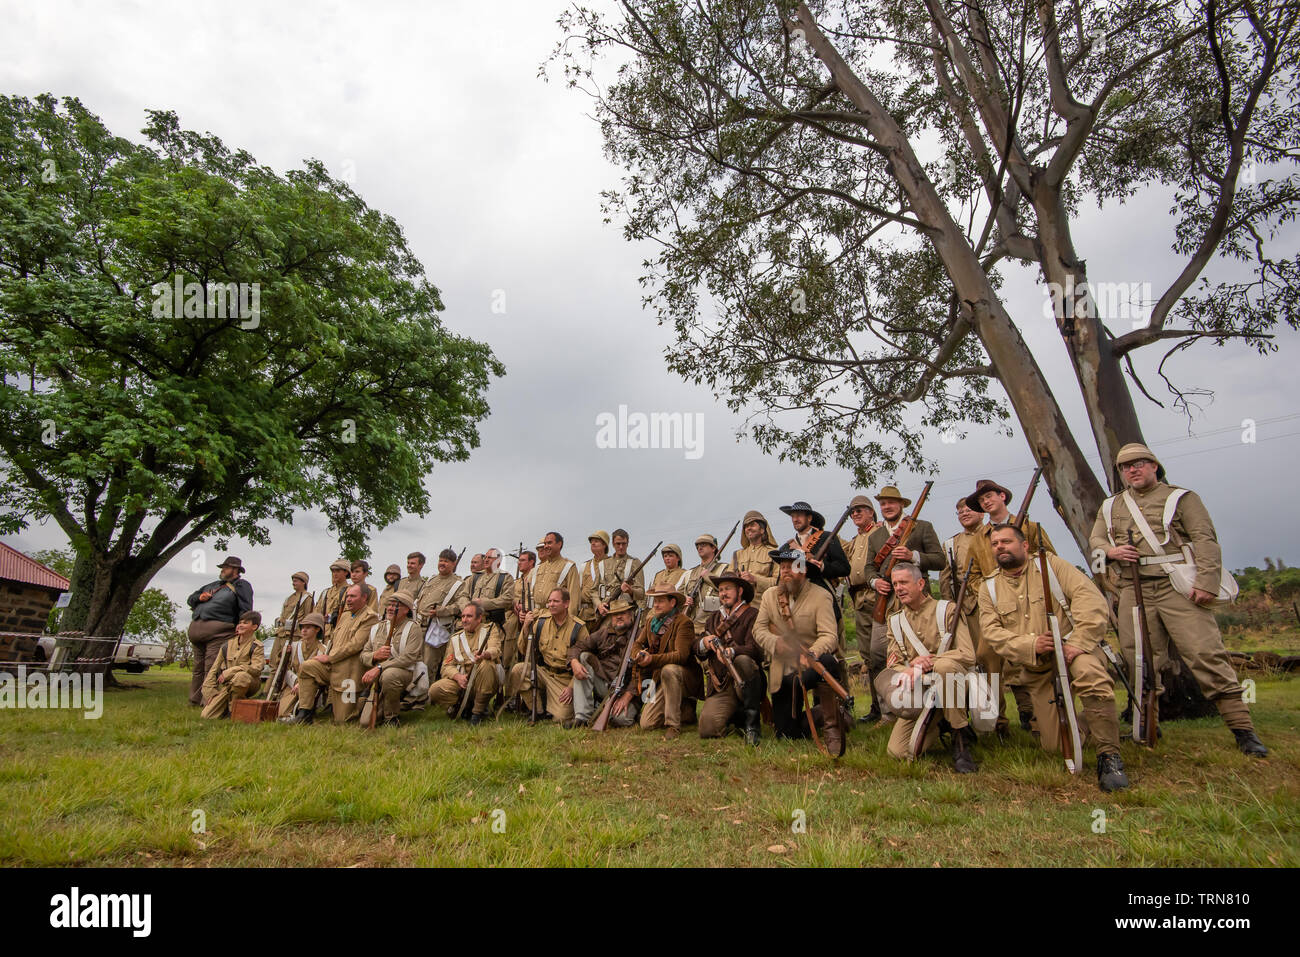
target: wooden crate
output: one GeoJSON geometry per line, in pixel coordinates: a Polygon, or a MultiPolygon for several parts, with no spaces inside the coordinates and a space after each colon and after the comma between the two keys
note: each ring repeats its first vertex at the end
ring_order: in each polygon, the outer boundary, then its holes
{"type": "Polygon", "coordinates": [[[279,705],[277,701],[268,701],[261,699],[252,699],[244,698],[233,702],[231,708],[231,720],[246,723],[257,723],[267,721],[276,721],[279,715],[279,705]]]}

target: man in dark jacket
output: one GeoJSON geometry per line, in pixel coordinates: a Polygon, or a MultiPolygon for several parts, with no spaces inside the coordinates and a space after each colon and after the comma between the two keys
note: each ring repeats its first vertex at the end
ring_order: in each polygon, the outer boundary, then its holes
{"type": "Polygon", "coordinates": [[[190,703],[195,706],[202,706],[202,689],[207,675],[214,665],[225,642],[235,636],[236,627],[241,615],[253,609],[253,588],[241,575],[246,571],[237,557],[229,556],[219,566],[219,580],[204,586],[190,595],[186,602],[195,611],[187,633],[194,652],[190,696],[190,703]]]}
{"type": "MultiPolygon", "coordinates": [[[[571,646],[568,653],[569,666],[574,676],[570,686],[561,696],[562,700],[573,700],[574,717],[564,723],[564,727],[584,727],[589,724],[598,706],[616,681],[631,632],[636,607],[628,596],[623,595],[613,601],[603,625],[594,632],[571,646]]],[[[617,727],[629,727],[637,720],[637,704],[631,700],[626,710],[616,716],[611,715],[610,724],[617,727]]]]}
{"type": "Polygon", "coordinates": [[[703,636],[695,642],[693,650],[697,658],[703,659],[708,670],[708,688],[699,719],[700,738],[721,737],[738,712],[747,743],[756,747],[760,739],[760,712],[763,695],[762,652],[751,634],[758,610],[751,605],[755,587],[737,573],[729,571],[712,577],[718,592],[721,608],[711,614],[705,623],[703,636]],[[732,671],[732,665],[743,683],[738,687],[732,671]]]}

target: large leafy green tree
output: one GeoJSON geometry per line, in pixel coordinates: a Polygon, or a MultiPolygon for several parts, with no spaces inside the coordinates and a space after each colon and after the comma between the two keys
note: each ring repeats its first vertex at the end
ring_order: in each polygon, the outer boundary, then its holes
{"type": "Polygon", "coordinates": [[[429,507],[423,478],[436,462],[463,460],[476,445],[490,377],[505,372],[486,345],[446,331],[436,316],[443,304],[393,218],[376,211],[314,160],[282,176],[214,137],[183,130],[172,112],[150,112],[142,145],[114,135],[77,100],[0,98],[0,498],[5,532],[47,515],[59,524],[78,553],[63,627],[115,636],[152,575],[196,542],[212,539],[219,551],[234,534],[265,545],[271,522],[289,523],[298,509],[321,509],[348,553],[362,552],[367,531],[429,507]]]}
{"type": "MultiPolygon", "coordinates": [[[[907,0],[792,2],[788,0],[621,0],[608,12],[577,5],[560,19],[564,37],[554,58],[567,81],[592,96],[609,157],[626,171],[622,187],[607,196],[607,212],[632,240],[657,244],[645,271],[647,302],[676,333],[668,366],[748,413],[759,447],[805,463],[834,462],[866,484],[901,467],[933,469],[922,447],[925,433],[1015,418],[1047,479],[1056,505],[1082,549],[1111,475],[1093,473],[1053,391],[1021,330],[1053,320],[1103,462],[1142,434],[1129,382],[1149,393],[1131,359],[1138,349],[1165,349],[1156,367],[1177,406],[1189,398],[1164,361],[1195,343],[1239,341],[1269,353],[1276,329],[1300,325],[1300,264],[1291,227],[1300,198],[1297,4],[1288,0],[907,0]],[[1091,294],[1086,251],[1073,238],[1080,213],[1136,199],[1170,210],[1149,219],[1149,241],[1171,249],[1175,268],[1147,313],[1091,294]],[[1001,290],[1017,269],[1036,272],[1054,307],[1013,317],[1001,290]]],[[[1137,265],[1124,279],[1160,280],[1154,268],[1137,265]]]]}

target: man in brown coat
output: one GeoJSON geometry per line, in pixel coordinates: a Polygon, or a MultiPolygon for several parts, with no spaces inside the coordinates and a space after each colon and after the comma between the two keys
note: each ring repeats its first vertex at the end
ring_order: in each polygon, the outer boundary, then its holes
{"type": "MultiPolygon", "coordinates": [[[[572,700],[574,716],[564,727],[582,727],[590,723],[597,708],[609,692],[618,675],[631,633],[636,607],[628,594],[614,599],[603,626],[571,646],[568,653],[569,665],[573,678],[571,685],[562,695],[565,701],[572,700]]],[[[637,718],[636,705],[632,703],[618,715],[611,715],[609,724],[619,727],[630,727],[637,718]]]]}
{"type": "Polygon", "coordinates": [[[693,653],[706,664],[708,689],[699,718],[699,734],[701,738],[721,737],[738,712],[747,744],[757,746],[760,739],[760,713],[765,691],[762,680],[762,652],[753,637],[752,630],[758,611],[752,604],[755,586],[735,572],[729,571],[713,577],[721,607],[709,616],[704,625],[704,633],[693,645],[693,653]],[[740,677],[741,685],[737,686],[732,666],[740,677]]]}
{"type": "Polygon", "coordinates": [[[1151,450],[1138,442],[1124,446],[1117,455],[1117,465],[1129,489],[1103,502],[1089,539],[1095,555],[1105,555],[1107,572],[1120,594],[1118,617],[1121,648],[1130,674],[1134,674],[1136,593],[1131,578],[1132,563],[1137,561],[1157,682],[1172,643],[1187,664],[1208,700],[1214,701],[1243,754],[1262,757],[1269,753],[1258,737],[1238,677],[1225,648],[1212,609],[1224,580],[1221,551],[1209,512],[1197,494],[1165,483],[1164,470],[1151,450]],[[1174,574],[1186,572],[1185,593],[1174,586],[1174,574]]]}
{"type": "Polygon", "coordinates": [[[261,623],[261,614],[255,611],[249,611],[242,614],[235,628],[235,636],[224,643],[212,668],[207,674],[203,688],[204,707],[201,714],[204,719],[228,718],[233,701],[255,695],[259,689],[265,661],[264,648],[256,633],[261,623]]]}
{"type": "Polygon", "coordinates": [[[808,582],[803,551],[785,548],[771,554],[780,567],[778,584],[764,594],[753,629],[754,638],[770,661],[768,689],[772,697],[773,717],[777,738],[804,738],[811,735],[805,719],[805,704],[801,688],[817,692],[823,718],[825,745],[832,757],[843,755],[846,729],[841,719],[839,703],[833,691],[812,667],[814,657],[842,685],[844,677],[843,663],[834,656],[839,643],[831,593],[808,582]]]}
{"type": "MultiPolygon", "coordinates": [[[[366,643],[360,654],[361,665],[366,669],[361,678],[362,685],[370,689],[370,708],[378,701],[380,709],[374,720],[393,727],[400,723],[401,700],[403,693],[411,684],[418,666],[422,665],[423,645],[422,631],[413,620],[415,599],[409,592],[393,590],[385,604],[385,618],[371,627],[366,643]]],[[[368,710],[363,709],[363,718],[369,718],[368,710]]]]}
{"type": "MultiPolygon", "coordinates": [[[[978,603],[979,593],[983,579],[974,552],[976,542],[986,537],[982,528],[983,514],[970,508],[966,496],[956,501],[956,514],[961,531],[942,543],[946,563],[939,580],[941,598],[954,600],[969,566],[970,578],[961,612],[974,645],[977,665],[985,676],[998,675],[998,714],[994,728],[1000,740],[1006,741],[1008,724],[1005,714],[1005,695],[1001,693],[1003,661],[981,638],[978,603]]],[[[988,731],[987,725],[974,729],[988,731]]]]}
{"type": "Polygon", "coordinates": [[[304,663],[299,674],[299,707],[291,723],[312,723],[315,711],[303,705],[314,702],[319,689],[328,686],[330,705],[335,723],[342,724],[357,715],[358,697],[362,668],[360,654],[369,636],[370,628],[378,622],[377,615],[367,607],[365,596],[360,586],[351,584],[345,592],[346,610],[341,614],[332,634],[328,651],[317,655],[304,663]]]}
{"type": "Polygon", "coordinates": [[[694,638],[693,624],[684,609],[685,594],[670,586],[648,589],[647,596],[652,602],[651,614],[634,640],[628,686],[612,708],[613,714],[623,714],[635,696],[641,699],[640,726],[644,731],[664,726],[667,738],[676,739],[680,733],[684,701],[701,698],[704,692],[702,672],[691,651],[694,638]]]}

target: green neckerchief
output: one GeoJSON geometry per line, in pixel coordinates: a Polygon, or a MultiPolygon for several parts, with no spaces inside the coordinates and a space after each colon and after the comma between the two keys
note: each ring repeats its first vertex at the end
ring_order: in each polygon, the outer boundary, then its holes
{"type": "Polygon", "coordinates": [[[678,609],[676,604],[671,612],[661,617],[653,617],[651,623],[651,631],[656,635],[660,635],[665,624],[677,613],[678,609]]]}

